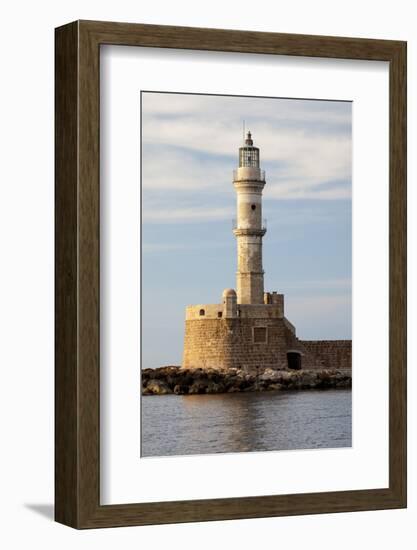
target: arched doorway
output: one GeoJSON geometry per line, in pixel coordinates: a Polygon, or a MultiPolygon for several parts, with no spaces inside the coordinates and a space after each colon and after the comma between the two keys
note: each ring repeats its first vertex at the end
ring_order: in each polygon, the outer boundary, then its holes
{"type": "Polygon", "coordinates": [[[302,356],[300,352],[296,351],[291,351],[287,352],[287,360],[288,368],[292,370],[301,370],[302,366],[302,356]]]}

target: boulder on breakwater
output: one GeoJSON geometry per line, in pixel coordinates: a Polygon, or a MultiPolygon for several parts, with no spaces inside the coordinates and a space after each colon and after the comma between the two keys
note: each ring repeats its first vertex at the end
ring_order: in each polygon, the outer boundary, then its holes
{"type": "Polygon", "coordinates": [[[211,394],[258,391],[272,391],[340,388],[351,388],[352,380],[350,372],[333,369],[298,370],[277,370],[267,369],[257,372],[250,372],[240,369],[219,370],[215,369],[185,369],[175,366],[167,366],[154,369],[143,369],[141,375],[141,387],[142,395],[162,395],[173,394],[182,395],[211,394]]]}

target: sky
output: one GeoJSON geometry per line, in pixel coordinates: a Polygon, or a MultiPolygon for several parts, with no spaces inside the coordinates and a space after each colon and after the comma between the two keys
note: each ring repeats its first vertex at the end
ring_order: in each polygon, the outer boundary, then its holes
{"type": "Polygon", "coordinates": [[[236,216],[236,194],[232,181],[232,172],[238,165],[238,150],[243,140],[243,120],[260,152],[261,166],[266,172],[266,183],[263,194],[263,217],[267,219],[267,232],[263,240],[263,258],[266,290],[285,294],[285,315],[296,327],[300,339],[351,339],[351,152],[352,104],[349,102],[141,92],[142,250],[142,368],[181,364],[186,305],[220,303],[223,289],[236,287],[236,239],[232,232],[232,221],[236,216]]]}

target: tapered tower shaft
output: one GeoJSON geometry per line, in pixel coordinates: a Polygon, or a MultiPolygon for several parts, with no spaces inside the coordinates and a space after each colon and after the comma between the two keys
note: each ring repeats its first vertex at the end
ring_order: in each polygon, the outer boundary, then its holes
{"type": "Polygon", "coordinates": [[[253,142],[250,131],[248,132],[244,144],[239,150],[239,167],[234,172],[234,184],[237,194],[237,219],[234,231],[237,241],[237,302],[243,304],[264,304],[264,274],[262,262],[262,239],[266,232],[266,228],[262,216],[262,193],[265,183],[265,173],[260,169],[259,148],[253,146],[253,142]]]}

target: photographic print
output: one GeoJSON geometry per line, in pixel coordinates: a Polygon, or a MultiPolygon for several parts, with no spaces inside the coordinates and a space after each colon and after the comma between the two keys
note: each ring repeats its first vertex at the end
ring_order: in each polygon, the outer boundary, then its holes
{"type": "Polygon", "coordinates": [[[407,43],[397,41],[80,20],[55,29],[55,520],[78,529],[393,509],[407,507],[406,356],[406,98],[407,43]]]}
{"type": "Polygon", "coordinates": [[[279,451],[349,447],[352,443],[352,317],[351,313],[352,227],[352,103],[347,101],[212,95],[146,91],[141,92],[141,366],[141,457],[154,457],[260,451],[279,451]]]}

